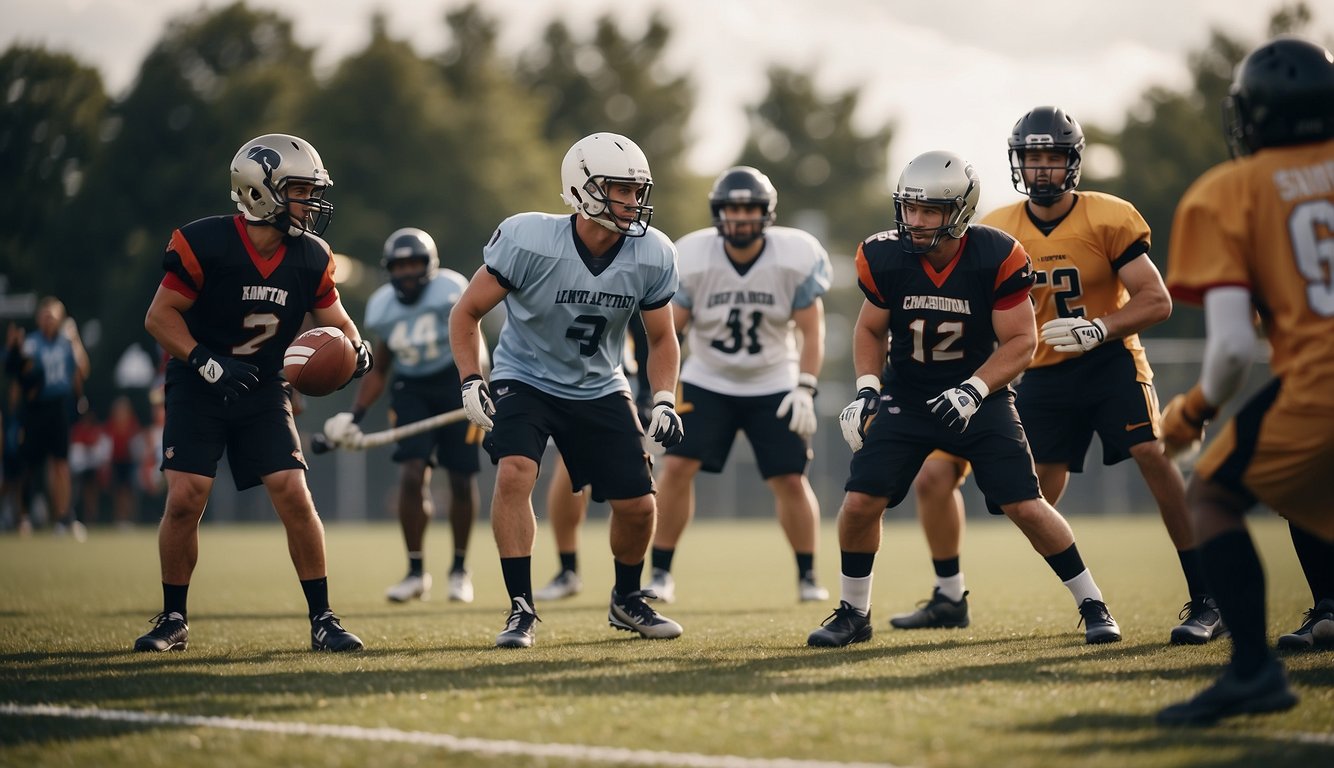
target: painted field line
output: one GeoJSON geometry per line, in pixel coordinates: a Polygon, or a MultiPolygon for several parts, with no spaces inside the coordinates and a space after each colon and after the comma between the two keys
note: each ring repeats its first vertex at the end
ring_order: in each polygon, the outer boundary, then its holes
{"type": "Polygon", "coordinates": [[[232,718],[93,708],[78,708],[55,705],[28,705],[6,702],[0,704],[0,715],[46,717],[155,725],[196,727],[297,736],[313,736],[359,741],[411,744],[442,748],[450,751],[500,756],[559,758],[579,763],[602,762],[651,766],[666,765],[694,768],[900,768],[888,763],[842,762],[780,758],[755,758],[551,743],[537,743],[452,736],[448,734],[395,729],[232,718]]]}

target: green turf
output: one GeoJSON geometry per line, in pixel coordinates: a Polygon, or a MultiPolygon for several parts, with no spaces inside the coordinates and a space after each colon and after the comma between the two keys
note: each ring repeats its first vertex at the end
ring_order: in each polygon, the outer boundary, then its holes
{"type": "MultiPolygon", "coordinates": [[[[1153,727],[1152,712],[1207,685],[1227,657],[1228,643],[1173,648],[1165,642],[1186,594],[1174,553],[1158,520],[1148,516],[1075,519],[1080,545],[1126,635],[1122,644],[1084,646],[1073,601],[1018,531],[1003,521],[971,521],[963,558],[974,622],[967,630],[890,631],[886,618],[928,596],[932,582],[928,558],[915,526],[891,521],[877,562],[873,640],[848,649],[808,650],[803,641],[833,605],[797,605],[794,564],[774,521],[698,522],[689,530],[676,562],[678,603],[660,608],[686,627],[680,640],[649,642],[608,628],[605,617],[612,572],[604,522],[591,523],[583,537],[584,592],[570,601],[540,605],[537,647],[503,652],[490,647],[508,609],[489,530],[478,529],[471,557],[478,602],[464,606],[443,601],[448,526],[431,528],[429,565],[437,578],[436,601],[397,606],[383,602],[383,589],[402,575],[404,563],[396,525],[331,525],[328,535],[333,605],[369,648],[357,655],[311,654],[302,598],[278,526],[205,527],[192,593],[190,649],[184,653],[138,656],[127,651],[160,605],[155,534],[94,530],[86,544],[46,536],[0,538],[0,701],[376,728],[470,737],[720,755],[924,766],[1310,766],[1334,764],[1334,651],[1284,656],[1302,704],[1288,713],[1235,720],[1220,728],[1182,731],[1153,727]]],[[[579,760],[487,756],[430,746],[48,717],[0,715],[0,765],[194,766],[199,765],[577,765],[579,760]]],[[[1311,600],[1280,519],[1260,517],[1252,525],[1269,573],[1270,637],[1295,628],[1311,600]]],[[[837,541],[827,523],[818,564],[824,583],[837,595],[837,541]]],[[[543,525],[535,558],[535,587],[557,570],[548,531],[543,525]]]]}

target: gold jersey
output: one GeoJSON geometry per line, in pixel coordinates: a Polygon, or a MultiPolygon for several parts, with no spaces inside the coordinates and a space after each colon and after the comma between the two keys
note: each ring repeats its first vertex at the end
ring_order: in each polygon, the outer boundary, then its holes
{"type": "MultiPolygon", "coordinates": [[[[1028,216],[1027,199],[993,211],[980,222],[1001,229],[1017,239],[1029,253],[1037,281],[1032,291],[1038,327],[1058,317],[1084,317],[1091,320],[1110,314],[1126,304],[1131,297],[1116,273],[1119,268],[1149,251],[1150,230],[1145,220],[1129,202],[1108,194],[1080,191],[1074,206],[1049,234],[1044,234],[1028,216]]],[[[1153,377],[1137,333],[1108,344],[1118,343],[1133,356],[1140,381],[1149,382],[1153,377]]],[[[1060,352],[1040,342],[1030,368],[1050,366],[1078,357],[1078,353],[1060,352]]]]}
{"type": "Polygon", "coordinates": [[[1233,285],[1249,290],[1272,348],[1271,371],[1284,382],[1281,399],[1292,405],[1324,412],[1334,411],[1330,393],[1334,383],[1334,140],[1302,145],[1265,149],[1253,155],[1220,164],[1204,174],[1186,191],[1175,213],[1167,282],[1171,294],[1183,302],[1201,304],[1208,289],[1233,285]]]}

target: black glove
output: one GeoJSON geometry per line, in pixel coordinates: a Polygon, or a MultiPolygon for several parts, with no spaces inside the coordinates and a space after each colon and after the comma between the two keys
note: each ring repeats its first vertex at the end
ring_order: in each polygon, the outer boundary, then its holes
{"type": "Polygon", "coordinates": [[[258,368],[254,365],[224,356],[216,355],[201,344],[191,351],[188,358],[189,363],[205,381],[212,385],[215,391],[228,401],[235,401],[243,394],[259,384],[258,368]]]}

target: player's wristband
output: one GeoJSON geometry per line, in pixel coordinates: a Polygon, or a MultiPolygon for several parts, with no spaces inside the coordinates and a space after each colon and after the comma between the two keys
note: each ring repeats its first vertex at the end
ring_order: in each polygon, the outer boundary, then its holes
{"type": "Polygon", "coordinates": [[[1217,407],[1207,401],[1198,382],[1186,393],[1181,414],[1192,427],[1202,427],[1217,414],[1217,407]]]}
{"type": "Polygon", "coordinates": [[[654,402],[654,406],[665,404],[674,410],[676,401],[674,392],[667,390],[662,390],[655,393],[653,398],[654,402]]]}
{"type": "Polygon", "coordinates": [[[812,397],[818,395],[818,378],[813,374],[804,372],[799,374],[798,387],[808,389],[812,397]]]}
{"type": "Polygon", "coordinates": [[[978,393],[980,400],[983,400],[990,395],[990,389],[980,377],[975,375],[962,383],[965,385],[971,385],[978,393]]]}
{"type": "Polygon", "coordinates": [[[855,386],[858,392],[864,389],[871,389],[878,393],[881,391],[881,382],[878,376],[871,374],[858,376],[855,386]]]}

